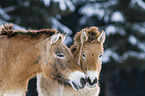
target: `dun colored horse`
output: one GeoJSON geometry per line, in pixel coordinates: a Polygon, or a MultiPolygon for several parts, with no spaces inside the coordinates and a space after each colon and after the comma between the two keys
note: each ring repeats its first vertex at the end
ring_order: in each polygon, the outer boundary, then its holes
{"type": "Polygon", "coordinates": [[[87,87],[84,88],[84,89],[77,91],[74,90],[69,86],[62,84],[58,83],[57,81],[51,80],[46,79],[43,75],[37,77],[38,82],[37,83],[37,88],[39,96],[98,96],[100,91],[99,84],[98,79],[99,81],[99,75],[101,70],[103,50],[103,44],[105,40],[105,31],[99,32],[97,27],[89,27],[91,28],[86,28],[77,33],[74,39],[74,45],[70,46],[72,47],[70,48],[76,60],[77,60],[85,74],[86,74],[87,87]]]}
{"type": "Polygon", "coordinates": [[[71,86],[75,89],[82,89],[86,84],[84,80],[85,76],[82,70],[78,64],[75,60],[72,54],[68,48],[61,42],[64,40],[65,36],[52,29],[32,30],[24,31],[12,30],[12,25],[5,25],[7,26],[2,26],[0,33],[0,96],[25,96],[25,92],[26,92],[29,79],[33,77],[38,73],[43,74],[46,78],[58,80],[60,82],[65,84],[69,84],[71,86]]]}

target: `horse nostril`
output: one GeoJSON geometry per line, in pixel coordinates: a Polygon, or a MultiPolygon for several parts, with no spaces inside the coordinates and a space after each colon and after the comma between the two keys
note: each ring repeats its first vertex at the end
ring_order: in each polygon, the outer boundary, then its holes
{"type": "Polygon", "coordinates": [[[79,89],[77,85],[73,82],[72,83],[73,85],[76,90],[78,90],[79,89]]]}
{"type": "Polygon", "coordinates": [[[92,83],[91,80],[88,76],[87,81],[91,86],[92,86],[97,83],[97,79],[96,77],[92,83]]]}
{"type": "Polygon", "coordinates": [[[91,81],[89,77],[88,76],[87,81],[90,85],[91,83],[91,81]]]}
{"type": "Polygon", "coordinates": [[[93,82],[93,84],[96,84],[97,82],[97,78],[95,78],[93,82]]]}
{"type": "Polygon", "coordinates": [[[85,78],[81,78],[80,80],[80,84],[81,82],[83,89],[85,87],[86,83],[86,82],[85,78]]]}

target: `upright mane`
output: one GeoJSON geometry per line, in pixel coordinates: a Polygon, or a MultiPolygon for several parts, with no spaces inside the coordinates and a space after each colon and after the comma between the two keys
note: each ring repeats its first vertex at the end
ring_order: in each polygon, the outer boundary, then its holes
{"type": "Polygon", "coordinates": [[[80,45],[81,42],[80,37],[82,32],[85,31],[86,31],[86,32],[88,36],[88,40],[86,40],[90,43],[94,43],[96,40],[96,39],[100,33],[98,30],[98,28],[94,26],[91,27],[82,29],[79,33],[78,31],[77,34],[76,33],[74,40],[74,44],[71,46],[70,51],[71,49],[72,53],[75,53],[78,49],[81,44],[80,45]]]}
{"type": "Polygon", "coordinates": [[[51,36],[56,33],[57,33],[57,31],[53,29],[48,29],[34,30],[14,30],[12,29],[13,25],[11,24],[5,24],[4,26],[2,25],[0,32],[0,36],[8,36],[6,37],[10,38],[18,36],[26,37],[33,38],[42,38],[40,37],[46,38],[51,36]]]}

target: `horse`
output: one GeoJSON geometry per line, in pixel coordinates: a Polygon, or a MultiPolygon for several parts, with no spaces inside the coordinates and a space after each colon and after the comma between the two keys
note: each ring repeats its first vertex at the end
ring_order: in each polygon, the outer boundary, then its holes
{"type": "Polygon", "coordinates": [[[37,74],[42,74],[46,77],[44,78],[54,79],[69,85],[72,86],[73,89],[78,90],[83,88],[86,84],[85,79],[85,75],[82,70],[78,64],[75,60],[73,55],[70,50],[63,42],[65,38],[65,34],[58,33],[56,30],[51,29],[31,30],[24,30],[26,31],[18,30],[14,30],[12,29],[12,25],[10,24],[11,25],[6,25],[1,27],[0,34],[0,96],[25,96],[25,93],[27,90],[28,81],[37,74]]]}
{"type": "Polygon", "coordinates": [[[74,43],[70,48],[70,49],[73,54],[75,58],[78,62],[81,68],[85,74],[86,75],[87,87],[84,88],[84,89],[77,91],[73,90],[70,86],[67,86],[63,84],[58,83],[56,80],[52,80],[46,79],[43,75],[39,76],[37,76],[37,86],[38,96],[98,96],[100,91],[99,82],[99,77],[101,69],[102,61],[101,63],[104,47],[103,49],[103,44],[105,40],[105,32],[103,31],[99,32],[97,27],[92,26],[92,27],[87,28],[83,29],[75,35],[74,42],[74,43]]]}

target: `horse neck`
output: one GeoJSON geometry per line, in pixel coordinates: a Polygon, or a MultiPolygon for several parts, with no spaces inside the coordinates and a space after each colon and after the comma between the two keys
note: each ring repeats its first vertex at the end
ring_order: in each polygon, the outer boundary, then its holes
{"type": "MultiPolygon", "coordinates": [[[[28,76],[30,78],[34,76],[38,73],[41,73],[42,72],[41,65],[41,64],[45,62],[47,56],[46,55],[49,43],[48,39],[44,39],[46,40],[42,40],[35,42],[35,44],[28,48],[28,53],[29,51],[28,58],[30,55],[30,59],[29,57],[27,62],[28,64],[27,68],[28,66],[27,72],[29,73],[28,76]],[[29,63],[30,62],[32,63],[29,63]]],[[[27,57],[26,58],[27,60],[27,57]]]]}
{"type": "MultiPolygon", "coordinates": [[[[27,40],[28,42],[17,41],[14,40],[13,45],[16,44],[16,46],[11,46],[14,48],[12,49],[19,48],[19,50],[16,50],[18,51],[13,53],[17,53],[16,57],[13,57],[16,62],[12,62],[16,65],[14,66],[18,66],[19,69],[21,69],[19,73],[18,72],[16,73],[18,77],[22,79],[19,81],[22,81],[27,80],[27,81],[38,73],[41,73],[42,71],[41,66],[40,62],[41,64],[41,59],[43,59],[43,56],[46,51],[44,48],[46,47],[46,42],[49,42],[46,39],[44,40],[27,40]],[[22,48],[23,47],[25,48],[22,48]]],[[[14,70],[17,68],[13,69],[14,70]]],[[[14,51],[13,49],[12,51],[14,51]]]]}

